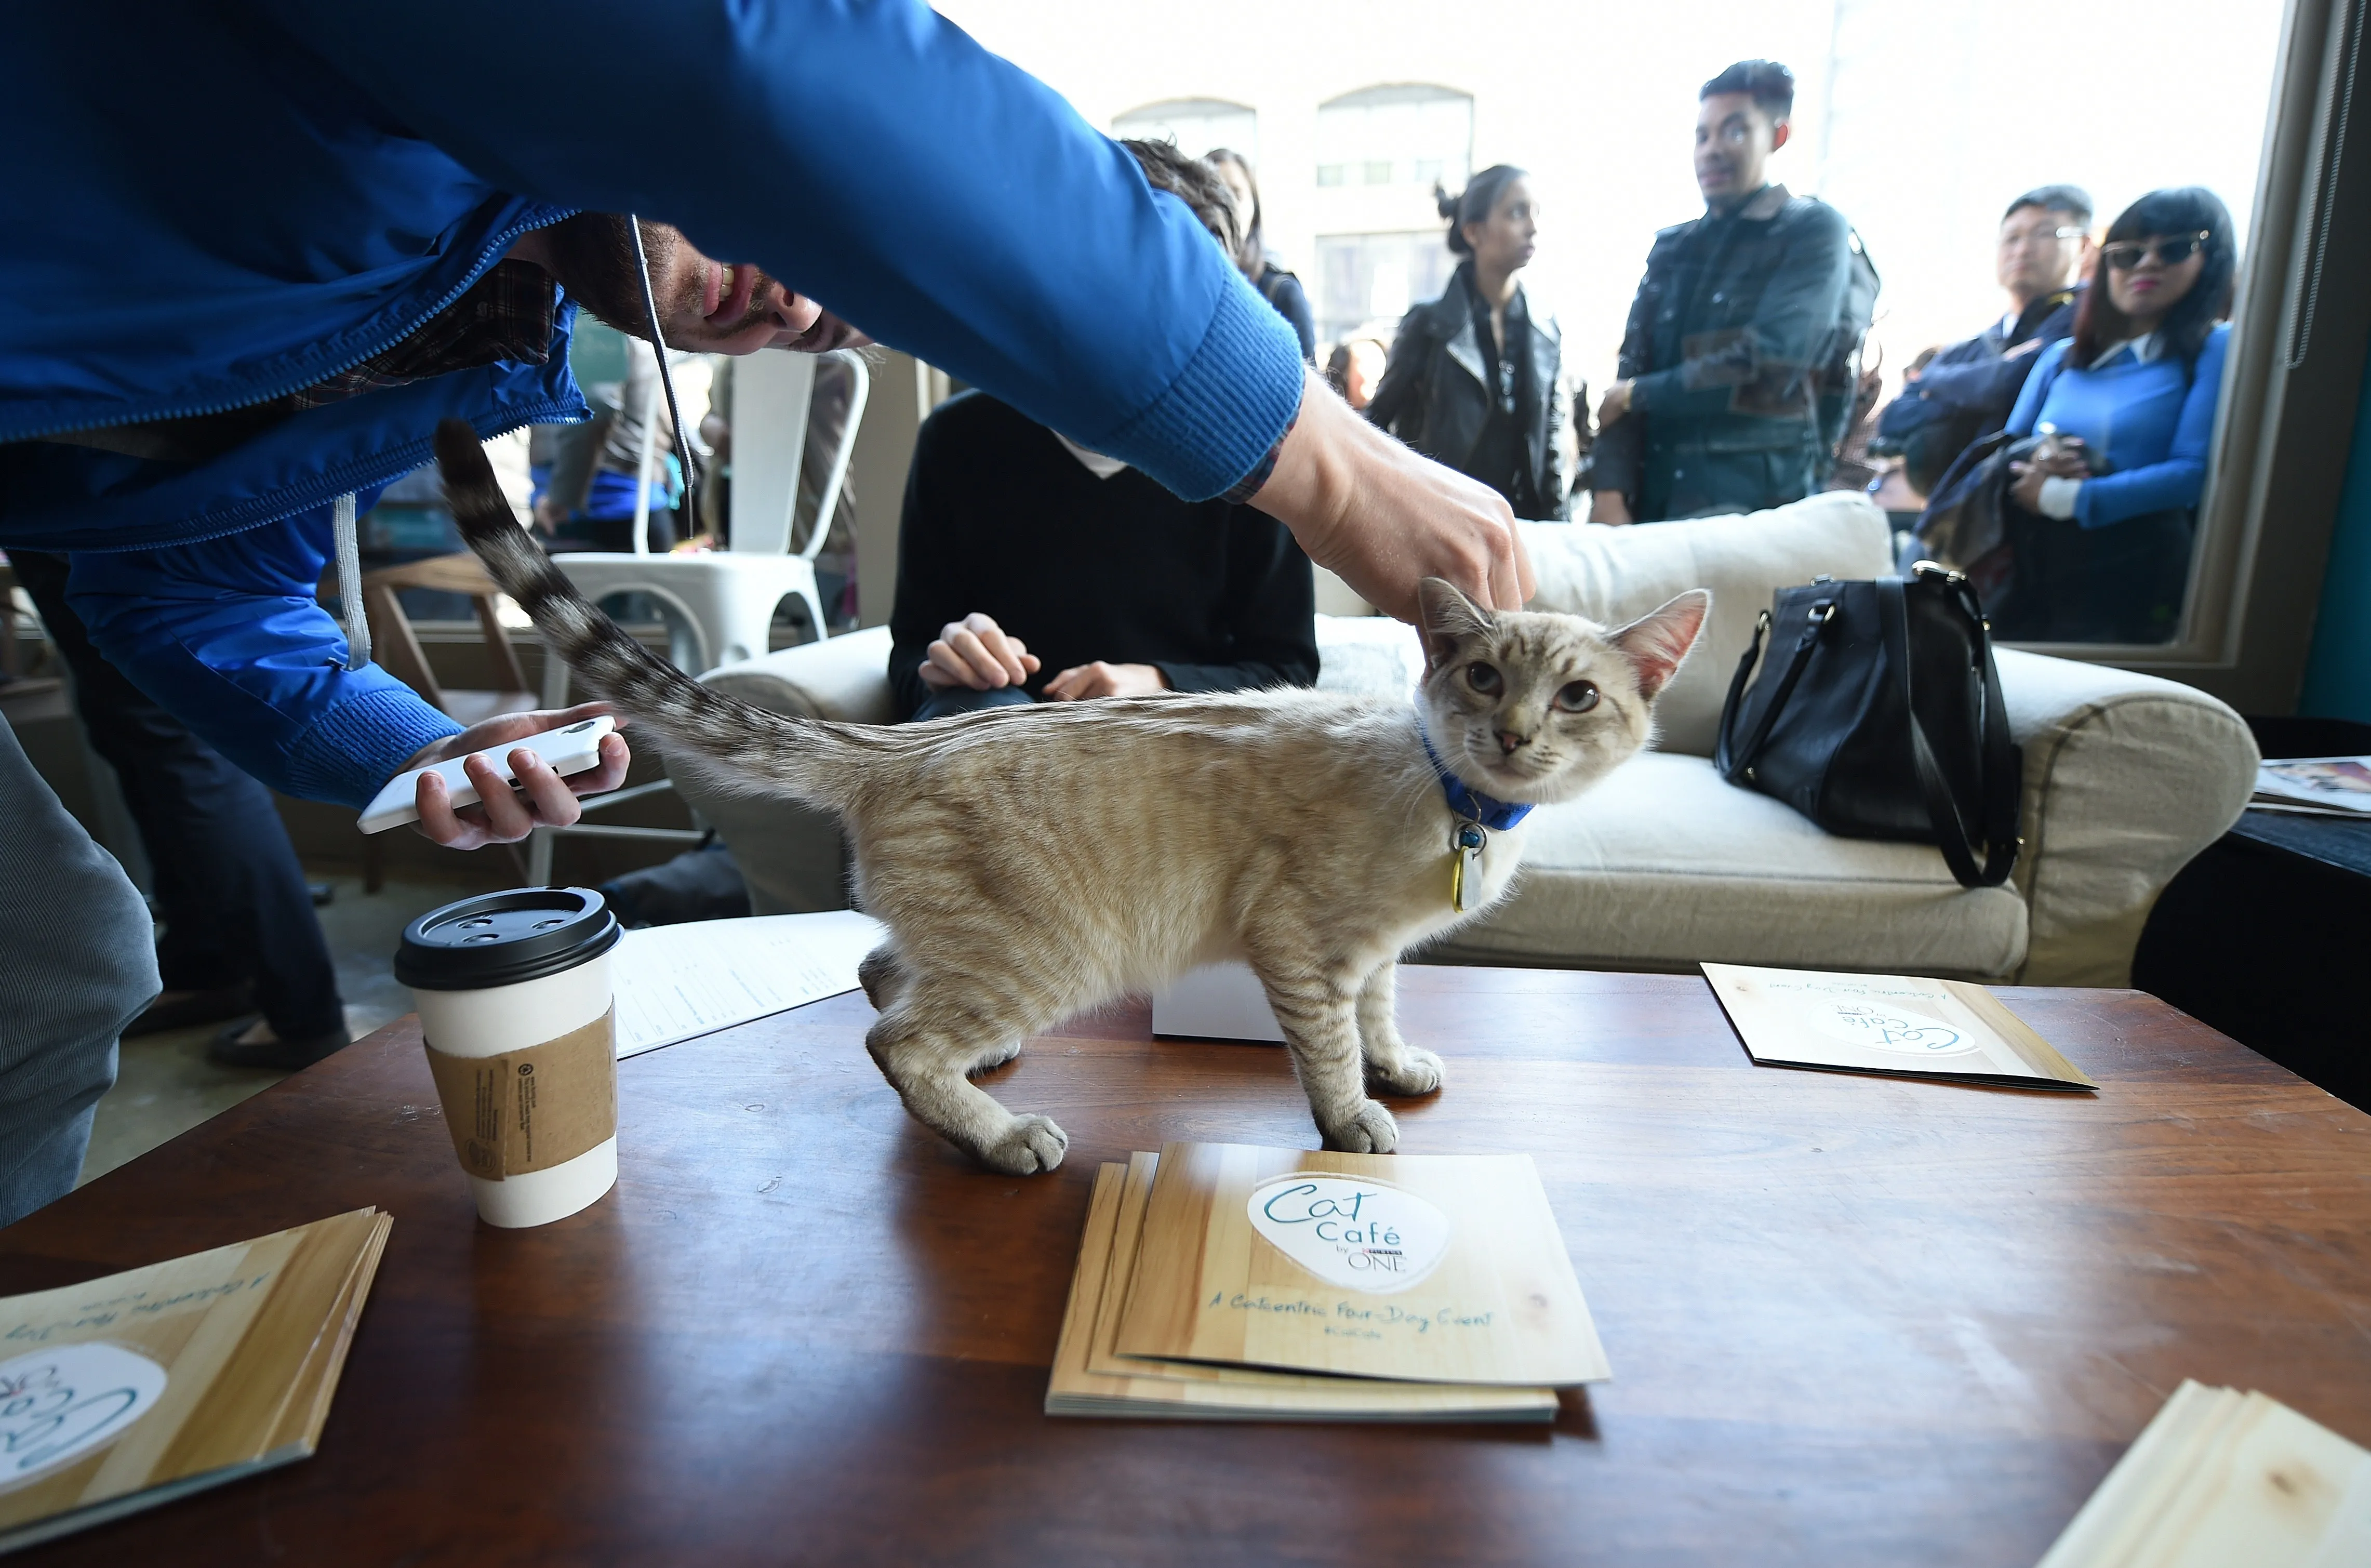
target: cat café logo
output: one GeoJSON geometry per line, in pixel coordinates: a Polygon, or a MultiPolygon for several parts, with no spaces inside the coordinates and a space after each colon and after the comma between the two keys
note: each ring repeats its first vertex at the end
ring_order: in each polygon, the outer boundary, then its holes
{"type": "Polygon", "coordinates": [[[168,1381],[165,1369],[148,1357],[113,1344],[89,1341],[31,1353],[0,1362],[0,1488],[9,1487],[58,1468],[117,1438],[156,1404],[168,1381]]]}
{"type": "Polygon", "coordinates": [[[1255,1230],[1298,1266],[1329,1283],[1371,1294],[1389,1294],[1415,1286],[1433,1270],[1445,1253],[1452,1228],[1448,1216],[1428,1201],[1382,1182],[1302,1171],[1271,1179],[1257,1185],[1248,1199],[1247,1214],[1255,1230]]]}
{"type": "Polygon", "coordinates": [[[1926,1059],[1970,1054],[1978,1050],[1978,1042],[1967,1033],[1936,1018],[1914,1011],[1861,999],[1815,1000],[1808,1005],[1810,1020],[1814,1028],[1829,1038],[1866,1048],[1926,1059]]]}

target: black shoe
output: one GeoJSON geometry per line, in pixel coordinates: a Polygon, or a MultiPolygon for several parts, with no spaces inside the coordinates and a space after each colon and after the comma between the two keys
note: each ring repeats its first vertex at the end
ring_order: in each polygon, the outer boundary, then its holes
{"type": "Polygon", "coordinates": [[[231,987],[190,993],[168,1000],[161,997],[122,1029],[123,1039],[238,1018],[242,1028],[253,1018],[255,1008],[249,986],[244,983],[231,987]]]}
{"type": "Polygon", "coordinates": [[[328,882],[307,882],[306,887],[311,903],[317,908],[330,905],[333,902],[336,889],[334,884],[328,882]]]}
{"type": "Polygon", "coordinates": [[[295,1073],[327,1058],[352,1042],[342,1028],[296,1040],[270,1040],[259,1042],[243,1042],[238,1039],[258,1020],[252,1016],[233,1022],[217,1034],[208,1052],[210,1059],[223,1065],[295,1073]]]}

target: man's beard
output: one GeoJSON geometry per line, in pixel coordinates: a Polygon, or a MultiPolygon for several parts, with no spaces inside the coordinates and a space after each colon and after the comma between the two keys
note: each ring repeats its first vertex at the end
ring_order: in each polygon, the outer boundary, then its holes
{"type": "MultiPolygon", "coordinates": [[[[545,230],[545,239],[554,275],[571,297],[604,323],[646,343],[653,340],[653,329],[644,297],[642,273],[638,266],[627,218],[621,215],[582,213],[545,230]]],[[[673,230],[643,222],[639,228],[655,276],[665,277],[665,262],[677,241],[673,230]]]]}
{"type": "MultiPolygon", "coordinates": [[[[653,331],[625,215],[584,212],[545,230],[547,251],[555,277],[570,296],[602,322],[644,342],[653,341],[653,331]]],[[[675,277],[672,266],[682,237],[672,227],[642,221],[640,229],[662,319],[705,316],[706,277],[702,267],[693,266],[675,277]]],[[[867,343],[869,339],[827,312],[791,347],[812,354],[867,343]]],[[[773,309],[763,272],[740,320],[723,326],[709,324],[719,338],[731,339],[770,319],[773,309]]]]}

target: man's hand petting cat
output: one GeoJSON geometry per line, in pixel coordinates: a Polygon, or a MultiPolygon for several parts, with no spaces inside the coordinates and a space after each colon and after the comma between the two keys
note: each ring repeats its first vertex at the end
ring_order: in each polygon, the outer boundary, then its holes
{"type": "Polygon", "coordinates": [[[940,638],[930,645],[918,673],[926,684],[938,690],[961,686],[983,691],[1022,684],[1041,668],[1041,660],[1029,653],[1021,639],[1007,634],[986,613],[974,612],[943,626],[940,638]]]}
{"type": "MultiPolygon", "coordinates": [[[[615,790],[623,783],[630,758],[624,738],[614,733],[601,739],[599,766],[564,778],[533,751],[522,748],[508,758],[524,791],[523,798],[490,761],[470,756],[463,767],[483,804],[455,809],[444,778],[434,773],[423,774],[416,784],[415,806],[419,815],[418,830],[435,842],[462,850],[526,839],[536,825],[567,826],[578,821],[582,812],[578,797],[615,790]]],[[[607,703],[592,703],[563,710],[520,713],[492,717],[422,749],[406,763],[403,772],[486,749],[611,712],[607,703]]]]}
{"type": "Polygon", "coordinates": [[[1106,697],[1139,697],[1157,694],[1171,690],[1165,675],[1158,667],[1142,664],[1114,664],[1100,660],[1062,670],[1042,689],[1047,701],[1073,701],[1106,697]]]}
{"type": "Polygon", "coordinates": [[[1485,609],[1520,610],[1536,586],[1506,499],[1485,485],[1420,455],[1359,415],[1311,369],[1297,421],[1278,448],[1274,470],[1251,503],[1288,526],[1312,561],[1335,572],[1379,610],[1413,624],[1417,615],[1417,584],[1428,575],[1446,578],[1485,609]]]}

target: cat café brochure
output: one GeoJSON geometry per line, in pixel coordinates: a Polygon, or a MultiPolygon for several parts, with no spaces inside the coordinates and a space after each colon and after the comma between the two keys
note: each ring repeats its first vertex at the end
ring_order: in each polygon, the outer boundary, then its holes
{"type": "Polygon", "coordinates": [[[1955,981],[1785,970],[1706,962],[1700,966],[1752,1060],[1759,1064],[1970,1082],[1990,1086],[2081,1092],[2099,1086],[1981,985],[1955,981]]]}
{"type": "Polygon", "coordinates": [[[2262,1393],[2209,1387],[2186,1378],[2076,1514],[2036,1568],[2333,1568],[2371,1563],[2371,1452],[2262,1393]]]}
{"type": "Polygon", "coordinates": [[[275,1234],[70,1286],[0,1299],[0,1551],[14,1551],[313,1454],[392,1220],[368,1207],[275,1234]]]}
{"type": "Polygon", "coordinates": [[[1557,1389],[1612,1376],[1536,1170],[1527,1156],[1362,1156],[1229,1144],[1175,1144],[1101,1174],[1047,1407],[1051,1413],[1359,1420],[1552,1420],[1557,1389]]]}

